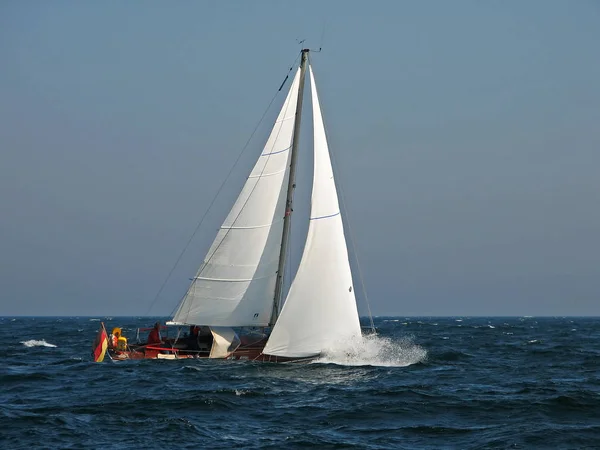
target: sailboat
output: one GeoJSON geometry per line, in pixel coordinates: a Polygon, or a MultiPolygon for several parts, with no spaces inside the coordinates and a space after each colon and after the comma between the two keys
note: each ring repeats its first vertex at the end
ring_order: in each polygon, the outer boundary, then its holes
{"type": "Polygon", "coordinates": [[[289,91],[266,143],[231,210],[222,225],[186,293],[166,326],[178,328],[178,335],[153,344],[129,344],[118,329],[113,330],[112,339],[118,333],[117,340],[108,346],[108,355],[114,359],[145,358],[180,358],[197,357],[283,361],[311,359],[318,357],[330,347],[360,336],[361,330],[340,207],[320,105],[308,49],[304,49],[289,91]],[[308,72],[310,78],[312,99],[314,168],[308,233],[299,266],[284,301],[284,272],[288,257],[290,226],[292,216],[305,79],[308,72]],[[261,330],[258,335],[243,335],[239,329],[261,330]],[[188,327],[190,332],[182,337],[180,332],[188,327]]]}

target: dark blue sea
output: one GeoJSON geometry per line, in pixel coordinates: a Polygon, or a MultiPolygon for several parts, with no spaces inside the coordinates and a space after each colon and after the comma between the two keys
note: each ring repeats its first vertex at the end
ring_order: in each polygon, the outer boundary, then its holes
{"type": "Polygon", "coordinates": [[[62,448],[145,449],[196,448],[224,449],[233,448],[407,449],[472,448],[600,448],[600,318],[468,318],[426,318],[376,317],[378,336],[367,338],[352,354],[332,354],[310,364],[285,364],[205,360],[153,360],[93,363],[89,352],[101,319],[109,328],[124,324],[124,334],[133,337],[136,326],[151,326],[156,318],[0,318],[0,449],[62,448]]]}

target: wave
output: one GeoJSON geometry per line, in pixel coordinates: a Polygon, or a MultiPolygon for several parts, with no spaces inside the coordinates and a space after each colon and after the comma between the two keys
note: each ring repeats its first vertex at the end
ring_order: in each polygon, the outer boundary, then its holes
{"type": "Polygon", "coordinates": [[[460,360],[472,358],[472,355],[459,351],[446,351],[436,355],[433,359],[441,361],[460,361],[460,360]]]}
{"type": "Polygon", "coordinates": [[[427,351],[420,346],[413,343],[410,338],[394,339],[388,338],[377,335],[367,335],[358,337],[334,346],[324,351],[322,356],[313,362],[318,363],[327,363],[350,366],[372,366],[395,367],[404,367],[425,361],[427,357],[427,351]]]}
{"type": "Polygon", "coordinates": [[[41,346],[45,347],[56,348],[57,346],[49,343],[44,340],[28,340],[19,342],[27,347],[32,347],[41,346]]]}
{"type": "Polygon", "coordinates": [[[52,375],[47,373],[36,372],[32,373],[20,372],[19,372],[0,375],[0,384],[5,385],[11,383],[16,383],[22,385],[29,382],[33,382],[53,380],[56,378],[52,375]]]}

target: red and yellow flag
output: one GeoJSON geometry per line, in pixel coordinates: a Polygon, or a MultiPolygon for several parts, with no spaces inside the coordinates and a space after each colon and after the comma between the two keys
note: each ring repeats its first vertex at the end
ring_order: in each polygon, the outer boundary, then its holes
{"type": "Polygon", "coordinates": [[[106,353],[108,344],[108,338],[106,330],[103,323],[101,323],[101,327],[96,336],[93,346],[93,357],[95,362],[102,362],[106,353]]]}

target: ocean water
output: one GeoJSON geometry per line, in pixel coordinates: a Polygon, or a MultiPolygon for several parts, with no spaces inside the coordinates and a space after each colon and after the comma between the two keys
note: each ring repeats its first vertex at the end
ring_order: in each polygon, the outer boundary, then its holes
{"type": "Polygon", "coordinates": [[[91,344],[102,319],[109,328],[123,324],[130,339],[136,326],[150,326],[156,318],[18,318],[0,317],[0,449],[58,448],[149,449],[188,448],[311,448],[404,449],[475,448],[600,448],[600,318],[425,318],[379,317],[375,321],[379,334],[351,344],[351,350],[333,350],[316,363],[288,364],[198,360],[160,361],[156,360],[92,363],[91,344]]]}

